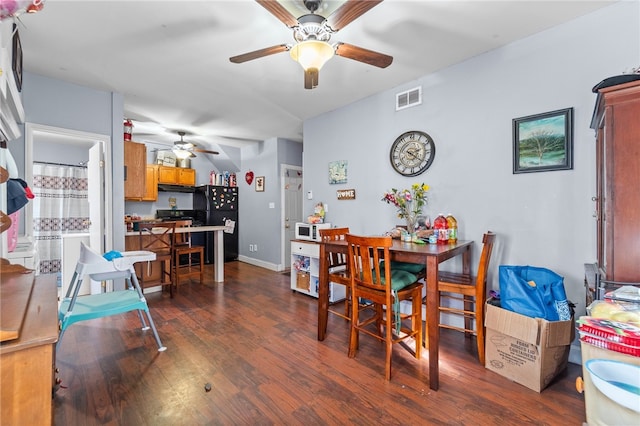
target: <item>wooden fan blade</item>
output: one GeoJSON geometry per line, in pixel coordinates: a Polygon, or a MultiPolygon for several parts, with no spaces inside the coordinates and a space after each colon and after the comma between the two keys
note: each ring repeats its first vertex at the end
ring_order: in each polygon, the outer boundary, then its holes
{"type": "Polygon", "coordinates": [[[326,21],[328,25],[334,32],[338,31],[383,1],[384,0],[348,0],[328,17],[326,21]]]}
{"type": "Polygon", "coordinates": [[[286,44],[282,44],[254,51],[232,57],[229,60],[233,63],[241,63],[252,60],[267,56],[278,53],[290,50],[290,46],[286,44]]]}
{"type": "Polygon", "coordinates": [[[219,154],[219,152],[210,150],[206,150],[197,148],[193,148],[192,151],[197,152],[212,154],[217,155],[219,154]]]}
{"type": "Polygon", "coordinates": [[[393,57],[346,43],[338,42],[335,51],[336,55],[351,59],[381,68],[385,68],[391,64],[393,60],[393,57]]]}
{"type": "Polygon", "coordinates": [[[288,10],[282,6],[279,2],[272,0],[256,0],[256,2],[262,6],[278,19],[290,28],[292,28],[298,25],[298,20],[294,16],[290,14],[288,10]]]}

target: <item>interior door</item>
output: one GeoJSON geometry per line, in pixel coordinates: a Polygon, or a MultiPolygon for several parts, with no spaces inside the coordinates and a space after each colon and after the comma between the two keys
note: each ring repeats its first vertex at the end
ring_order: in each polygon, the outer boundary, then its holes
{"type": "Polygon", "coordinates": [[[88,174],[88,194],[90,224],[89,228],[90,236],[89,246],[99,253],[104,253],[104,217],[103,212],[105,211],[104,200],[104,174],[103,147],[101,142],[97,142],[89,149],[88,174]]]}
{"type": "Polygon", "coordinates": [[[283,250],[282,262],[285,270],[290,267],[291,251],[291,246],[290,241],[295,238],[295,222],[301,222],[303,217],[302,210],[303,193],[302,188],[303,176],[301,167],[293,166],[283,166],[282,173],[282,178],[283,186],[282,191],[283,207],[282,212],[283,230],[282,234],[283,238],[282,244],[283,250]]]}

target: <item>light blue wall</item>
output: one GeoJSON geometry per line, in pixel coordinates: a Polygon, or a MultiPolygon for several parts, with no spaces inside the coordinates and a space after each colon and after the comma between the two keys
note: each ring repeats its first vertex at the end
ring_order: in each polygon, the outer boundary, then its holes
{"type": "MultiPolygon", "coordinates": [[[[568,295],[584,311],[583,263],[595,261],[595,222],[592,216],[594,211],[595,173],[594,131],[589,128],[595,97],[590,88],[603,79],[640,65],[640,11],[638,2],[621,2],[567,23],[403,85],[304,122],[304,191],[313,190],[314,200],[304,200],[304,209],[309,212],[315,203],[322,201],[331,205],[326,219],[334,225],[350,227],[353,232],[367,234],[383,233],[399,222],[392,207],[380,201],[384,192],[392,187],[405,188],[415,182],[424,182],[432,187],[426,212],[433,218],[439,212],[454,214],[458,218],[460,238],[480,242],[483,231],[492,230],[499,234],[490,273],[491,287],[498,288],[497,268],[499,264],[528,264],[549,268],[564,276],[568,295]],[[574,170],[512,175],[512,119],[569,107],[574,107],[574,170]],[[388,150],[397,135],[412,129],[425,131],[434,138],[437,152],[432,167],[418,178],[403,178],[391,169],[388,150]],[[423,103],[419,106],[395,112],[395,93],[420,85],[423,90],[423,103]],[[348,160],[348,184],[328,185],[328,163],[336,160],[348,160]],[[356,200],[336,201],[336,189],[356,189],[356,200]]],[[[474,265],[481,249],[478,243],[474,250],[474,265]]],[[[455,259],[447,267],[458,267],[455,259]]]]}
{"type": "Polygon", "coordinates": [[[302,166],[302,144],[282,138],[271,138],[252,147],[242,148],[242,170],[238,175],[239,197],[240,202],[239,211],[240,232],[239,237],[239,255],[255,260],[259,265],[263,261],[265,267],[273,268],[278,265],[283,264],[287,266],[289,262],[281,260],[281,237],[282,239],[280,165],[285,164],[296,166],[302,166]],[[265,192],[255,192],[255,181],[249,186],[245,180],[245,173],[251,170],[257,176],[265,176],[265,192]],[[249,244],[257,244],[259,251],[249,253],[248,248],[249,244]],[[273,202],[274,208],[268,206],[273,202]]]}
{"type": "MultiPolygon", "coordinates": [[[[101,91],[25,72],[23,76],[22,100],[25,111],[25,122],[99,134],[107,135],[111,138],[112,190],[112,200],[120,200],[124,198],[123,177],[123,149],[122,136],[123,98],[121,94],[101,91]]],[[[113,217],[112,241],[114,250],[124,250],[124,223],[120,218],[124,217],[124,204],[109,201],[113,217]]],[[[16,159],[22,167],[24,163],[24,137],[12,144],[12,153],[14,145],[19,153],[20,160],[16,159]]]]}

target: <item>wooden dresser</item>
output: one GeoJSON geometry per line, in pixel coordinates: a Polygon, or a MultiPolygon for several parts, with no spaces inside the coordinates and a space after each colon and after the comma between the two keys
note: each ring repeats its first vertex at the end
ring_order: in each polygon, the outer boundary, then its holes
{"type": "Polygon", "coordinates": [[[635,81],[599,89],[591,126],[596,132],[596,181],[597,189],[595,198],[597,227],[597,262],[607,281],[629,282],[640,283],[640,269],[637,264],[640,257],[640,92],[640,81],[635,81]]]}
{"type": "Polygon", "coordinates": [[[0,334],[3,340],[0,344],[0,369],[1,373],[0,390],[0,425],[52,425],[53,417],[52,391],[54,382],[55,344],[58,339],[57,300],[57,288],[55,275],[36,277],[33,272],[25,274],[1,272],[0,285],[0,334]]]}

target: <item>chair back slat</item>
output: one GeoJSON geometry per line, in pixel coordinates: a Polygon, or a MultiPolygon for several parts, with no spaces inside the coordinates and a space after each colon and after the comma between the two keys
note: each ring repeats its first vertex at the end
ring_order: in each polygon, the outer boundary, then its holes
{"type": "MultiPolygon", "coordinates": [[[[344,227],[340,228],[319,229],[321,240],[322,242],[335,241],[340,241],[345,240],[345,236],[349,233],[349,227],[344,227]]],[[[346,254],[325,250],[325,254],[329,268],[329,270],[339,267],[344,266],[346,267],[348,263],[346,254]]]]}
{"type": "Polygon", "coordinates": [[[496,234],[490,231],[489,231],[483,235],[483,247],[479,261],[476,279],[476,288],[478,301],[483,306],[486,301],[486,291],[487,275],[494,243],[496,238],[496,234]]]}
{"type": "Polygon", "coordinates": [[[146,250],[158,253],[166,252],[170,253],[175,245],[175,222],[139,222],[139,244],[140,250],[146,250]]]}
{"type": "Polygon", "coordinates": [[[390,248],[392,244],[392,240],[390,236],[380,237],[367,237],[357,236],[349,234],[347,236],[349,261],[355,282],[360,285],[375,291],[381,291],[390,290],[391,281],[390,276],[390,248]],[[384,268],[381,268],[381,261],[385,259],[384,268]]]}
{"type": "MultiPolygon", "coordinates": [[[[183,246],[187,246],[191,247],[191,232],[181,232],[176,234],[175,241],[176,245],[183,246]]],[[[192,220],[177,220],[174,222],[176,228],[190,228],[192,225],[192,220]]]]}

